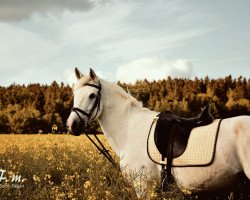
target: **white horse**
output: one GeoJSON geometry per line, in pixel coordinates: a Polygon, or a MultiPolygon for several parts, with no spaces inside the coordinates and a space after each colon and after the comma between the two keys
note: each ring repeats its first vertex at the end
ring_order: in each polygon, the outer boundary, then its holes
{"type": "MultiPolygon", "coordinates": [[[[125,167],[125,173],[135,172],[139,170],[143,167],[147,169],[147,176],[149,181],[154,179],[159,181],[161,168],[148,157],[147,150],[147,138],[151,123],[158,113],[142,107],[142,104],[123,90],[120,86],[97,77],[94,71],[90,69],[89,75],[83,75],[76,67],[75,71],[78,82],[73,86],[74,102],[74,107],[81,109],[86,114],[72,111],[67,121],[68,131],[74,135],[78,135],[82,132],[80,127],[85,125],[94,118],[97,119],[109,144],[114,151],[120,158],[120,166],[125,167]],[[100,98],[100,102],[96,103],[96,98],[100,98]]],[[[250,116],[239,116],[222,120],[219,130],[215,156],[213,163],[205,167],[173,167],[172,172],[177,184],[180,189],[196,192],[204,191],[213,192],[234,184],[238,173],[243,172],[250,180],[250,116]]],[[[139,197],[147,184],[140,184],[140,190],[136,190],[139,197]]],[[[141,180],[134,180],[135,188],[141,180]]]]}

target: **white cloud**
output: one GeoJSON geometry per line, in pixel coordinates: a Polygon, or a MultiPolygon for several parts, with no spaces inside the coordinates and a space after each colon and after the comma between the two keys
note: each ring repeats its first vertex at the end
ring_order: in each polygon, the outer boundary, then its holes
{"type": "Polygon", "coordinates": [[[122,82],[133,83],[134,83],[138,80],[142,80],[146,79],[150,81],[163,79],[167,77],[168,76],[180,78],[188,78],[192,76],[193,72],[193,67],[191,63],[187,60],[185,59],[181,59],[174,61],[169,61],[165,59],[153,58],[143,58],[128,63],[119,67],[118,66],[116,77],[116,79],[122,82]]]}
{"type": "MultiPolygon", "coordinates": [[[[72,71],[77,66],[88,73],[88,68],[93,67],[98,72],[102,72],[101,76],[110,80],[115,80],[116,67],[140,58],[154,57],[167,58],[192,57],[185,52],[178,52],[189,43],[212,31],[209,25],[197,26],[196,21],[203,16],[203,11],[192,12],[193,8],[188,8],[187,4],[183,1],[157,1],[157,3],[150,1],[127,1],[115,0],[109,3],[103,5],[102,2],[108,2],[108,0],[83,0],[83,2],[94,2],[94,9],[85,10],[84,3],[80,5],[80,1],[76,0],[72,1],[72,5],[63,4],[64,0],[60,1],[61,5],[58,7],[60,14],[58,18],[58,12],[53,10],[58,8],[55,3],[59,0],[47,1],[33,1],[29,4],[31,0],[23,1],[23,5],[20,5],[20,10],[28,10],[29,15],[24,15],[17,19],[18,23],[12,23],[1,18],[1,13],[2,5],[11,5],[3,0],[0,0],[0,75],[1,73],[0,85],[7,85],[13,82],[20,83],[40,82],[49,83],[53,80],[71,82],[71,78],[65,77],[64,71],[72,67],[72,71]],[[190,13],[187,20],[177,20],[187,13],[190,13]],[[39,70],[39,77],[37,74],[31,75],[39,70]],[[26,17],[27,20],[20,21],[26,17]]],[[[19,9],[19,5],[22,1],[13,0],[13,9],[9,12],[5,12],[15,15],[14,8],[19,9]]]]}
{"type": "Polygon", "coordinates": [[[103,79],[107,79],[106,78],[103,72],[98,70],[99,71],[95,71],[96,75],[101,78],[103,79]]]}
{"type": "Polygon", "coordinates": [[[73,67],[72,69],[65,69],[62,74],[63,82],[70,85],[71,86],[75,83],[76,83],[77,80],[74,72],[74,71],[73,67]]]}

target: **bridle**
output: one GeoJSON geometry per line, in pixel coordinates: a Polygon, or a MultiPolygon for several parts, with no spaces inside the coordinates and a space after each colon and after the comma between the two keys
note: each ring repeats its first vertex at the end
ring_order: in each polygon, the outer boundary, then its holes
{"type": "MultiPolygon", "coordinates": [[[[88,121],[91,120],[95,119],[97,115],[100,110],[101,94],[101,89],[102,89],[100,81],[98,81],[98,85],[95,84],[85,83],[84,86],[89,86],[98,89],[97,95],[94,102],[93,106],[89,112],[85,112],[85,111],[81,109],[76,107],[72,107],[71,111],[76,113],[80,120],[80,125],[81,125],[85,126],[85,122],[81,116],[80,113],[84,115],[88,118],[88,121]],[[92,116],[94,112],[96,108],[96,112],[94,116],[93,118],[92,116]]],[[[93,134],[99,144],[99,146],[89,135],[89,133],[85,132],[85,134],[88,138],[100,152],[102,154],[116,167],[117,167],[117,165],[107,149],[104,146],[96,134],[93,134]]]]}
{"type": "Polygon", "coordinates": [[[99,81],[98,80],[98,85],[87,83],[84,84],[84,86],[90,86],[98,89],[97,97],[96,95],[95,101],[92,108],[91,109],[89,113],[86,112],[81,109],[76,107],[72,107],[71,111],[74,111],[78,116],[81,121],[81,123],[85,123],[83,119],[82,118],[79,113],[83,114],[83,115],[87,116],[88,120],[90,120],[92,115],[93,114],[95,109],[96,109],[96,111],[95,116],[91,119],[95,119],[95,118],[100,110],[101,91],[101,85],[99,81]]]}

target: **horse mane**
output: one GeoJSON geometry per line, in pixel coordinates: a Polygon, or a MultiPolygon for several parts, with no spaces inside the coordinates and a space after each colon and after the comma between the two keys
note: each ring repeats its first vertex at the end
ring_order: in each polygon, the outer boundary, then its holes
{"type": "Polygon", "coordinates": [[[142,108],[142,102],[141,102],[134,98],[131,94],[126,92],[122,87],[114,83],[112,83],[108,81],[101,79],[101,81],[109,85],[113,86],[114,90],[125,99],[127,99],[131,101],[131,104],[137,107],[142,108]]]}
{"type": "MultiPolygon", "coordinates": [[[[98,77],[100,81],[108,85],[112,86],[116,93],[118,93],[122,98],[130,100],[132,105],[136,106],[137,107],[142,108],[142,103],[136,99],[129,93],[126,92],[123,88],[116,84],[106,80],[102,79],[98,77]]],[[[76,90],[81,87],[86,83],[91,81],[91,78],[88,76],[83,76],[73,87],[73,91],[76,90]]]]}

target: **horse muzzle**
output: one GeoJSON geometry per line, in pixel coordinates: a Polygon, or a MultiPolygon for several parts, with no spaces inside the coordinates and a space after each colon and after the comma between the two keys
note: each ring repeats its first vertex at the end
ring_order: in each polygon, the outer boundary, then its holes
{"type": "Polygon", "coordinates": [[[72,121],[67,120],[67,124],[66,124],[68,132],[73,135],[76,136],[82,135],[80,134],[83,133],[85,125],[84,123],[82,124],[74,120],[72,121]]]}

